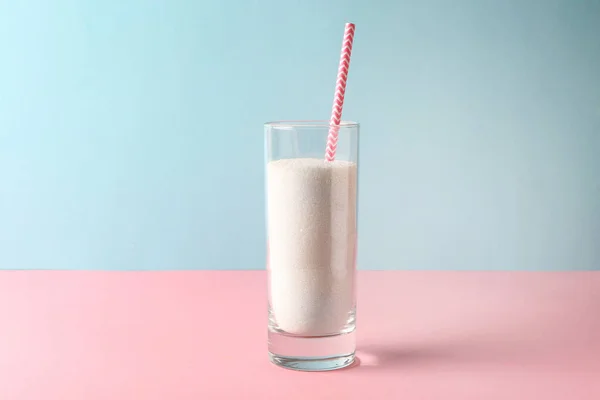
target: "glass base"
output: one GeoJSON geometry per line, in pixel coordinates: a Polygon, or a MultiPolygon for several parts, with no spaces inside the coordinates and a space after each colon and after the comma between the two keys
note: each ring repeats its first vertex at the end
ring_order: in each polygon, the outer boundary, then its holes
{"type": "Polygon", "coordinates": [[[269,329],[268,337],[269,341],[269,356],[271,361],[276,365],[289,369],[305,371],[323,371],[339,369],[350,366],[354,362],[355,354],[355,349],[356,333],[354,329],[352,331],[335,335],[312,337],[291,335],[284,332],[269,329]]]}
{"type": "Polygon", "coordinates": [[[289,369],[301,371],[326,371],[339,369],[347,367],[353,364],[355,357],[354,353],[347,355],[332,357],[328,358],[286,357],[278,356],[269,352],[269,357],[272,363],[278,366],[289,369]]]}

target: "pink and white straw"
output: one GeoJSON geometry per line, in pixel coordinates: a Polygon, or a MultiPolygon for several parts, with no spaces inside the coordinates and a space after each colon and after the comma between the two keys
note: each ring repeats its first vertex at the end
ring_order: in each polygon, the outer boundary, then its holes
{"type": "Polygon", "coordinates": [[[355,29],[354,23],[346,23],[345,28],[341,53],[337,77],[335,93],[327,142],[326,153],[326,161],[334,161],[338,140],[339,126],[341,122],[342,111],[346,87],[348,73],[355,29]]]}

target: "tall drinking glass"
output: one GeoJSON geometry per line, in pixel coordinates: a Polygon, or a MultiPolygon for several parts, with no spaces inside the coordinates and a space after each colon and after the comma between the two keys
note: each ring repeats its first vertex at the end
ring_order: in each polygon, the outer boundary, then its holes
{"type": "Polygon", "coordinates": [[[355,340],[357,225],[358,149],[359,124],[343,121],[338,127],[337,151],[334,161],[325,161],[325,153],[330,126],[328,121],[283,121],[265,123],[265,154],[268,293],[269,301],[268,343],[270,359],[274,364],[291,369],[317,371],[342,368],[354,362],[355,340]]]}

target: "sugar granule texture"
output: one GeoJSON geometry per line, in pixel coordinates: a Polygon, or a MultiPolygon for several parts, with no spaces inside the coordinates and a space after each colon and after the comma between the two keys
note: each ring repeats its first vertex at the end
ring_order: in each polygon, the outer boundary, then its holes
{"type": "Polygon", "coordinates": [[[323,335],[336,333],[346,325],[355,305],[354,282],[355,276],[357,167],[355,163],[338,160],[329,162],[319,159],[285,159],[270,162],[267,167],[267,200],[270,280],[270,305],[279,329],[290,333],[304,335],[323,335]]]}

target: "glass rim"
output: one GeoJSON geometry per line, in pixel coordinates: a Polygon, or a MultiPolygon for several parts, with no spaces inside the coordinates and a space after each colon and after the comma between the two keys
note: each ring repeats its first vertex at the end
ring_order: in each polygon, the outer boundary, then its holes
{"type": "Polygon", "coordinates": [[[335,126],[342,128],[349,128],[358,127],[360,123],[353,121],[341,121],[339,125],[332,125],[329,120],[282,120],[280,121],[271,121],[264,123],[264,127],[283,128],[291,128],[300,127],[307,128],[329,128],[335,126]]]}

